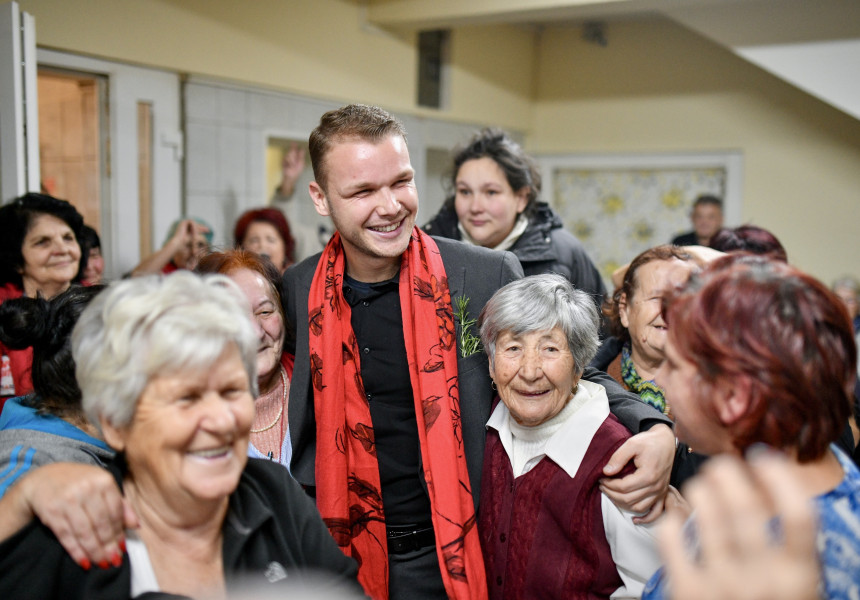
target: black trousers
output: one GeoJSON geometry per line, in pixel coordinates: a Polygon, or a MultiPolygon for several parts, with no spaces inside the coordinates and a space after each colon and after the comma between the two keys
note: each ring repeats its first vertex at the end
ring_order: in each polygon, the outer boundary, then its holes
{"type": "Polygon", "coordinates": [[[442,579],[435,545],[402,554],[389,554],[389,600],[443,600],[447,598],[442,579]]]}

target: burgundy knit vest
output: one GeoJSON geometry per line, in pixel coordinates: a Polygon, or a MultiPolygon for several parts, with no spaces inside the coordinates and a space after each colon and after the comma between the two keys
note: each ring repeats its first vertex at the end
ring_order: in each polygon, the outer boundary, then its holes
{"type": "MultiPolygon", "coordinates": [[[[488,430],[483,467],[479,528],[487,573],[490,598],[496,600],[519,600],[535,598],[591,599],[606,598],[622,584],[613,561],[605,534],[601,506],[601,495],[598,484],[603,468],[613,453],[631,434],[610,414],[595,434],[576,476],[572,477],[546,456],[528,473],[514,480],[510,462],[495,429],[488,430]]],[[[632,472],[629,464],[622,473],[632,472]]]]}

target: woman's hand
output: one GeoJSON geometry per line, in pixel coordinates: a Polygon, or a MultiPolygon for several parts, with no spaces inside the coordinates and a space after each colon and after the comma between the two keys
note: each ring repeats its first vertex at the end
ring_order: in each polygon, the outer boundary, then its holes
{"type": "Polygon", "coordinates": [[[637,523],[646,523],[654,521],[662,512],[665,498],[669,487],[669,481],[675,453],[675,439],[673,431],[666,424],[658,424],[647,431],[637,434],[626,441],[612,456],[603,471],[606,476],[612,476],[620,472],[629,461],[633,460],[636,469],[634,473],[619,479],[601,479],[600,489],[621,509],[641,514],[633,520],[637,523]]]}
{"type": "Polygon", "coordinates": [[[294,142],[284,154],[281,167],[282,173],[282,180],[277,193],[284,198],[290,198],[293,194],[295,190],[295,185],[305,168],[305,153],[304,149],[294,142]]]}
{"type": "Polygon", "coordinates": [[[121,563],[124,546],[124,528],[138,528],[137,518],[125,502],[113,477],[104,469],[96,466],[71,463],[54,463],[36,469],[8,491],[0,502],[0,540],[5,540],[27,525],[35,517],[54,532],[59,541],[76,562],[87,570],[92,564],[106,569],[110,564],[117,566],[121,563]]]}
{"type": "Polygon", "coordinates": [[[712,458],[684,489],[696,513],[696,526],[700,535],[700,557],[691,556],[682,531],[685,518],[670,511],[663,522],[658,538],[674,600],[818,600],[819,566],[815,550],[816,526],[813,507],[799,482],[789,468],[786,459],[778,455],[768,454],[751,459],[749,468],[738,458],[723,456],[712,458]],[[770,538],[770,522],[774,511],[780,515],[784,541],[776,545],[770,538]]]}

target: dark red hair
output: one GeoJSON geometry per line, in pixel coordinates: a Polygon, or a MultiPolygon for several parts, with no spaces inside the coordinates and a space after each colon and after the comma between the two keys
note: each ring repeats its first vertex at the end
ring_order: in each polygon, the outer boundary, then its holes
{"type": "Polygon", "coordinates": [[[801,463],[820,458],[843,431],[851,411],[856,364],[856,351],[852,324],[838,298],[818,280],[782,262],[749,254],[725,256],[711,264],[701,275],[693,277],[687,287],[664,298],[664,315],[669,325],[669,338],[680,354],[695,364],[704,383],[700,401],[710,403],[708,389],[718,381],[728,383],[745,379],[749,384],[750,396],[747,411],[739,420],[729,426],[735,447],[742,451],[753,444],[762,442],[779,449],[794,449],[801,463]]]}
{"type": "Polygon", "coordinates": [[[261,208],[249,210],[242,214],[237,221],[234,230],[234,243],[236,247],[242,247],[246,236],[248,227],[255,222],[262,222],[270,224],[276,229],[283,241],[285,250],[286,265],[276,265],[277,267],[282,268],[295,262],[294,253],[295,245],[295,241],[291,234],[290,228],[286,218],[281,211],[274,208],[261,208]]]}
{"type": "Polygon", "coordinates": [[[722,229],[710,240],[710,247],[725,252],[745,251],[755,254],[763,255],[787,263],[787,254],[783,246],[776,236],[766,229],[752,225],[743,225],[733,229],[722,229]]]}

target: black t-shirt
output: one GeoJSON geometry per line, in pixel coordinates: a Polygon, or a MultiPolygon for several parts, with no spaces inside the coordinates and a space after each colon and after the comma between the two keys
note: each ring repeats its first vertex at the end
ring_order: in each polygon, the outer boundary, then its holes
{"type": "Polygon", "coordinates": [[[369,284],[345,277],[343,287],[344,296],[351,309],[351,323],[357,342],[361,375],[368,401],[374,430],[385,516],[387,525],[424,524],[430,522],[430,501],[423,485],[420,464],[420,447],[413,395],[405,346],[397,277],[384,282],[369,284]]]}

